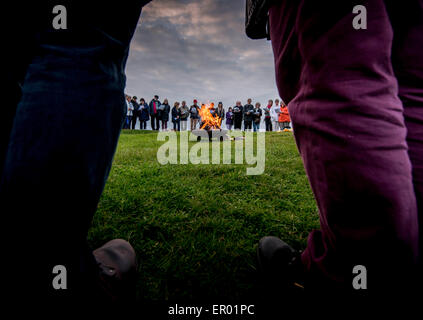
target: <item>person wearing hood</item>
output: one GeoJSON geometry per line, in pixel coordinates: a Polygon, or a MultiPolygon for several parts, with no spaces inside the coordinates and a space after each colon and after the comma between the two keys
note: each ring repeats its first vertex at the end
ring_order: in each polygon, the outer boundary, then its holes
{"type": "Polygon", "coordinates": [[[224,103],[220,102],[219,101],[218,106],[216,110],[216,114],[222,121],[222,123],[225,118],[225,110],[223,106],[223,104],[224,103]]]}
{"type": "Polygon", "coordinates": [[[180,115],[179,102],[175,102],[173,107],[171,111],[171,114],[173,126],[173,131],[180,131],[180,115]]]}
{"type": "Polygon", "coordinates": [[[132,130],[135,130],[137,120],[139,112],[139,105],[137,101],[137,97],[135,96],[133,97],[132,98],[131,103],[133,107],[132,126],[132,130]]]}

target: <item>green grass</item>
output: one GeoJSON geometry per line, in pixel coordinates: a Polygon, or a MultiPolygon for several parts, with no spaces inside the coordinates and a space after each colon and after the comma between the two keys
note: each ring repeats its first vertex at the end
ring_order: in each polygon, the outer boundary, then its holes
{"type": "Polygon", "coordinates": [[[247,165],[160,165],[157,161],[156,152],[163,142],[157,141],[157,133],[125,131],[121,136],[111,172],[94,219],[89,235],[90,246],[96,247],[113,238],[127,239],[134,247],[139,258],[138,295],[140,299],[151,300],[232,299],[236,300],[254,296],[257,290],[255,279],[256,273],[255,252],[257,243],[262,236],[271,235],[280,237],[298,249],[304,249],[309,231],[318,227],[318,212],[293,137],[291,133],[266,133],[266,168],[264,174],[257,176],[246,176],[247,165]]]}

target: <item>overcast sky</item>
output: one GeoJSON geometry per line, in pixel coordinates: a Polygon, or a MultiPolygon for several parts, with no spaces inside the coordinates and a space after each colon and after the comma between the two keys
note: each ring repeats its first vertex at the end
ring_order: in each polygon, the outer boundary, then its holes
{"type": "Polygon", "coordinates": [[[159,94],[161,102],[166,97],[171,102],[186,100],[189,106],[195,97],[201,102],[216,102],[223,101],[225,108],[233,106],[238,98],[244,105],[248,97],[265,105],[268,99],[278,98],[275,82],[273,55],[270,42],[266,40],[252,40],[247,38],[244,31],[245,7],[245,0],[154,0],[144,8],[132,44],[127,66],[127,94],[143,97],[149,102],[154,95],[159,94]]]}

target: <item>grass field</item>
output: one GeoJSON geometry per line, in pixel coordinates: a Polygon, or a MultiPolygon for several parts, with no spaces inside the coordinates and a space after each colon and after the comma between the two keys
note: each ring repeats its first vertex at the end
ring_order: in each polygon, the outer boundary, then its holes
{"type": "Polygon", "coordinates": [[[127,239],[134,247],[139,257],[138,296],[143,300],[242,299],[254,296],[256,292],[256,274],[255,251],[258,240],[264,235],[274,235],[282,238],[298,249],[304,249],[309,230],[318,228],[318,213],[293,137],[291,133],[266,133],[266,168],[264,174],[256,176],[246,176],[246,165],[160,165],[157,160],[156,152],[163,142],[157,141],[157,132],[127,131],[122,133],[112,169],[89,234],[90,245],[96,247],[113,238],[127,239]]]}

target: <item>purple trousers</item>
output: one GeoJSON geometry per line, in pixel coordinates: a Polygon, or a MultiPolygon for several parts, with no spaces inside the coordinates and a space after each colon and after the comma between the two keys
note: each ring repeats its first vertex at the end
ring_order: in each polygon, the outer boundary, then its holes
{"type": "Polygon", "coordinates": [[[423,0],[413,0],[401,5],[396,1],[370,0],[360,2],[367,8],[367,29],[356,30],[353,26],[353,8],[357,3],[353,1],[284,0],[270,8],[270,34],[274,52],[277,84],[281,96],[288,104],[297,143],[319,209],[321,230],[311,232],[302,260],[311,281],[324,281],[337,287],[351,288],[354,265],[364,265],[367,269],[368,289],[394,282],[403,283],[419,258],[419,220],[423,215],[423,0]]]}

